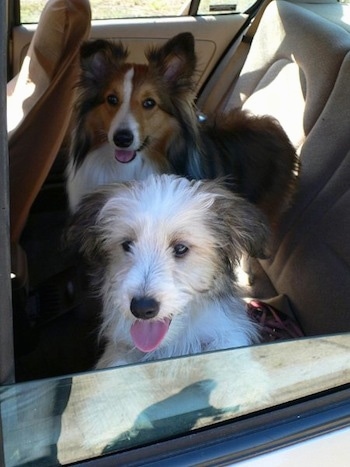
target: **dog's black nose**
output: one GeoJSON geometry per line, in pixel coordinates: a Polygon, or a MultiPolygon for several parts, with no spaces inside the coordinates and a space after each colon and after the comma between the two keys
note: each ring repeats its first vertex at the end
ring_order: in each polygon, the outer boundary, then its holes
{"type": "Polygon", "coordinates": [[[113,139],[113,140],[117,147],[125,148],[129,147],[132,143],[134,138],[133,134],[130,130],[126,129],[122,130],[120,130],[115,133],[113,139]]]}
{"type": "Polygon", "coordinates": [[[139,298],[134,298],[131,300],[130,309],[133,314],[136,318],[143,319],[150,319],[154,317],[158,314],[160,306],[158,301],[150,297],[141,297],[139,298]]]}

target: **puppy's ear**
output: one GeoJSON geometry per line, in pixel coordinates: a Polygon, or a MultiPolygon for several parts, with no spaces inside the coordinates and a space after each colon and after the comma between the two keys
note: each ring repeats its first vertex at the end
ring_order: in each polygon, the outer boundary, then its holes
{"type": "Polygon", "coordinates": [[[193,76],[196,66],[196,59],[194,43],[194,38],[192,34],[188,32],[177,35],[168,41],[161,47],[149,49],[146,53],[146,57],[149,62],[150,69],[159,73],[167,83],[179,86],[193,87],[193,76]]]}
{"type": "Polygon", "coordinates": [[[75,212],[71,217],[63,238],[64,245],[72,251],[80,251],[90,264],[100,260],[102,255],[100,246],[101,240],[99,233],[99,227],[97,221],[100,211],[106,203],[110,196],[108,189],[95,192],[84,197],[75,212]]]}
{"type": "Polygon", "coordinates": [[[93,41],[89,41],[82,44],[80,51],[81,80],[84,84],[98,84],[100,80],[107,78],[110,73],[125,62],[128,56],[128,50],[120,43],[115,44],[115,43],[101,39],[93,41]]]}
{"type": "Polygon", "coordinates": [[[270,232],[267,221],[263,213],[251,203],[216,183],[208,182],[210,191],[214,194],[213,212],[214,212],[221,245],[225,255],[235,262],[239,261],[242,254],[245,253],[253,257],[264,259],[269,256],[269,236],[270,232]]]}

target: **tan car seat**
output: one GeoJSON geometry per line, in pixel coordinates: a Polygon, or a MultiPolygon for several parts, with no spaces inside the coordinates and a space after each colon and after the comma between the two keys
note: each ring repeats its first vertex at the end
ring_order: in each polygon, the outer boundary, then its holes
{"type": "Polygon", "coordinates": [[[20,73],[7,85],[7,103],[9,147],[10,201],[11,242],[17,244],[19,240],[31,207],[51,168],[66,134],[71,114],[72,101],[78,68],[78,53],[81,42],[87,38],[90,32],[91,16],[89,0],[49,0],[46,4],[25,58],[20,73]]]}
{"type": "Polygon", "coordinates": [[[300,154],[301,168],[298,192],[293,204],[282,220],[275,234],[271,258],[259,261],[252,260],[251,266],[254,270],[252,296],[267,299],[275,296],[287,298],[294,316],[306,335],[323,334],[350,331],[349,306],[350,274],[350,212],[349,208],[350,196],[349,186],[350,168],[349,121],[350,95],[350,34],[342,25],[342,6],[336,3],[306,5],[277,0],[267,6],[255,35],[246,61],[223,110],[240,107],[257,114],[271,114],[279,120],[300,154]],[[325,8],[332,22],[318,14],[325,8]]]}

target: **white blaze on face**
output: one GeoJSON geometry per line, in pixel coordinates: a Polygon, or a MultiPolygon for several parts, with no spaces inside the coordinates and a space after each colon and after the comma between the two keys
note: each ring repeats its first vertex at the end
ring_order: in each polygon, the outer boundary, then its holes
{"type": "Polygon", "coordinates": [[[121,98],[122,102],[119,108],[117,113],[112,121],[108,134],[108,139],[111,144],[115,144],[114,143],[113,139],[116,131],[121,130],[128,130],[132,132],[134,137],[134,140],[132,144],[128,149],[133,150],[137,150],[140,145],[139,135],[138,128],[138,124],[131,112],[131,101],[133,90],[133,86],[134,68],[130,68],[125,74],[124,78],[123,87],[123,94],[121,98]]]}

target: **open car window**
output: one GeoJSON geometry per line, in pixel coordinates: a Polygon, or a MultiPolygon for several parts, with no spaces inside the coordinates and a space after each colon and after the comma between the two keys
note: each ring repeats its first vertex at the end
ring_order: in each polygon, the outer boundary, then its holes
{"type": "Polygon", "coordinates": [[[2,387],[0,391],[0,401],[6,466],[12,467],[46,461],[46,465],[64,465],[108,454],[122,452],[189,434],[203,428],[231,421],[268,409],[298,400],[348,384],[350,380],[350,334],[284,342],[205,354],[195,356],[129,366],[89,373],[2,387]]]}

